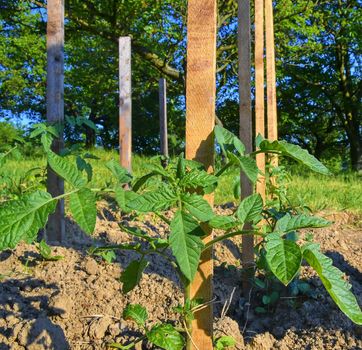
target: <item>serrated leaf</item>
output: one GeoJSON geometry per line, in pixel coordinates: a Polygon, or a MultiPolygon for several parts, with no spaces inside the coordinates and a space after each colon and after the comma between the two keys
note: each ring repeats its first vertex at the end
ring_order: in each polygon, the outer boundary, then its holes
{"type": "Polygon", "coordinates": [[[300,229],[307,228],[320,228],[329,226],[331,224],[329,221],[319,217],[311,216],[305,214],[301,214],[292,216],[288,213],[277,221],[274,231],[286,233],[300,229]]]}
{"type": "Polygon", "coordinates": [[[263,209],[263,202],[262,197],[258,194],[254,194],[250,196],[245,198],[241,203],[238,208],[236,214],[239,220],[243,223],[249,222],[254,223],[255,223],[259,222],[262,218],[261,214],[263,209]]]}
{"type": "Polygon", "coordinates": [[[344,274],[337,268],[332,265],[334,261],[320,252],[319,245],[310,243],[303,247],[303,256],[310,266],[316,271],[328,293],[343,313],[355,323],[362,326],[362,313],[357,301],[356,298],[351,291],[351,285],[343,279],[344,274]]]}
{"type": "Polygon", "coordinates": [[[202,222],[205,222],[209,220],[214,216],[213,211],[209,203],[199,195],[195,194],[187,194],[189,193],[182,195],[181,199],[184,207],[192,215],[197,219],[202,222]]]}
{"type": "Polygon", "coordinates": [[[179,185],[183,187],[187,190],[204,191],[202,192],[206,194],[212,192],[216,188],[218,180],[216,176],[209,174],[206,171],[193,169],[183,177],[180,182],[179,185]]]}
{"type": "Polygon", "coordinates": [[[217,141],[221,148],[225,156],[226,154],[227,156],[227,152],[233,152],[236,150],[239,154],[239,155],[243,156],[245,152],[245,147],[238,137],[226,129],[217,125],[214,129],[215,136],[217,141]]]}
{"type": "Polygon", "coordinates": [[[302,149],[300,146],[288,143],[285,141],[276,141],[272,142],[265,140],[260,143],[260,150],[266,152],[275,151],[280,152],[282,156],[290,157],[291,158],[302,164],[315,172],[320,173],[326,175],[330,175],[330,171],[316,158],[312,155],[306,150],[302,149]]]}
{"type": "Polygon", "coordinates": [[[141,195],[136,196],[136,197],[127,203],[127,207],[131,209],[136,210],[140,212],[148,212],[163,211],[168,209],[178,198],[175,192],[174,192],[168,187],[164,186],[164,187],[157,190],[157,192],[147,192],[141,195]]]}
{"type": "Polygon", "coordinates": [[[259,172],[255,159],[252,158],[247,156],[237,156],[231,153],[229,153],[229,158],[235,165],[239,167],[242,172],[248,177],[251,182],[255,184],[257,180],[259,172]]]}
{"type": "Polygon", "coordinates": [[[132,177],[127,170],[128,169],[123,168],[118,162],[112,159],[113,160],[108,161],[106,164],[107,169],[109,169],[116,179],[119,184],[127,184],[131,182],[132,178],[132,177]]]}
{"type": "Polygon", "coordinates": [[[25,240],[30,243],[35,239],[39,229],[45,227],[49,215],[55,211],[56,205],[56,201],[52,199],[51,195],[46,192],[38,191],[17,200],[7,202],[0,207],[0,251],[9,248],[14,248],[20,241],[25,240]]]}
{"type": "Polygon", "coordinates": [[[88,181],[89,183],[92,179],[93,175],[93,170],[92,166],[81,157],[79,156],[77,156],[76,160],[76,164],[78,169],[80,172],[85,171],[87,175],[88,181]]]}
{"type": "Polygon", "coordinates": [[[53,152],[49,150],[47,153],[47,157],[48,163],[54,172],[55,172],[75,188],[79,188],[86,185],[86,180],[82,176],[82,175],[72,163],[70,163],[68,159],[59,156],[53,152]]]}
{"type": "Polygon", "coordinates": [[[74,219],[83,231],[89,235],[93,233],[95,228],[97,212],[96,207],[96,199],[95,195],[91,190],[87,188],[83,188],[69,196],[69,209],[72,214],[74,219]]]}
{"type": "Polygon", "coordinates": [[[266,259],[269,266],[274,275],[285,285],[287,285],[291,282],[298,272],[300,268],[302,260],[302,253],[300,248],[295,242],[283,239],[277,234],[272,233],[267,236],[267,240],[265,245],[266,255],[266,259]]]}
{"type": "Polygon", "coordinates": [[[181,350],[185,347],[185,342],[183,336],[170,324],[160,324],[155,326],[146,334],[148,341],[157,346],[163,349],[168,350],[181,350]]]}
{"type": "Polygon", "coordinates": [[[131,320],[137,323],[139,326],[144,327],[146,322],[148,318],[148,314],[146,308],[138,304],[130,304],[124,309],[123,314],[123,318],[126,320],[131,320]]]}
{"type": "Polygon", "coordinates": [[[140,229],[136,227],[127,227],[121,224],[119,224],[120,229],[125,232],[131,235],[136,237],[141,238],[150,242],[154,242],[154,238],[150,237],[140,229]]]}
{"type": "Polygon", "coordinates": [[[219,216],[215,215],[208,223],[209,226],[213,228],[218,229],[228,230],[238,225],[238,223],[234,217],[230,216],[219,216]]]}
{"type": "Polygon", "coordinates": [[[136,181],[132,187],[133,191],[137,192],[147,181],[153,177],[157,176],[161,176],[167,178],[169,178],[168,174],[162,169],[162,171],[158,170],[154,170],[150,173],[140,178],[136,181]]]}
{"type": "Polygon", "coordinates": [[[142,259],[139,261],[136,260],[131,262],[123,272],[120,278],[120,280],[123,284],[122,289],[123,293],[127,293],[134,289],[139,283],[143,273],[149,263],[145,260],[142,259]]]}
{"type": "Polygon", "coordinates": [[[192,281],[197,270],[202,249],[204,245],[200,237],[204,234],[201,228],[191,215],[177,210],[175,214],[170,226],[171,232],[169,239],[170,246],[182,273],[190,281],[192,281]]]}

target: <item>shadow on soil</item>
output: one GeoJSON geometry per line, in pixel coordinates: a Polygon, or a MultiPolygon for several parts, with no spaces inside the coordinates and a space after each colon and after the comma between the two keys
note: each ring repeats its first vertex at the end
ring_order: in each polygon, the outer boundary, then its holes
{"type": "MultiPolygon", "coordinates": [[[[56,284],[47,284],[42,280],[29,277],[21,279],[7,279],[0,282],[0,303],[2,307],[0,311],[0,317],[2,321],[0,329],[0,336],[8,338],[17,337],[19,343],[26,348],[37,346],[37,348],[67,350],[69,346],[64,333],[61,327],[53,323],[49,317],[50,312],[48,296],[42,295],[33,296],[29,294],[36,289],[46,289],[55,293],[60,290],[56,284]],[[22,319],[21,323],[14,324],[17,319],[22,319]]],[[[12,348],[0,341],[0,350],[7,350],[12,348]]]]}

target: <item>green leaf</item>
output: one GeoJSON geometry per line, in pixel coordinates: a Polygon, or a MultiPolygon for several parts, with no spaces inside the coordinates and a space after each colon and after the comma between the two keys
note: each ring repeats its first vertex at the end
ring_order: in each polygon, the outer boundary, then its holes
{"type": "Polygon", "coordinates": [[[295,242],[283,239],[277,234],[272,233],[267,236],[267,240],[265,245],[266,253],[266,259],[271,270],[276,277],[285,285],[287,285],[291,282],[298,272],[300,268],[302,260],[302,253],[300,248],[295,242]]]}
{"type": "Polygon", "coordinates": [[[126,320],[131,320],[137,323],[140,327],[144,327],[146,322],[148,318],[148,314],[146,308],[138,304],[130,304],[124,309],[123,314],[123,318],[126,320]]]}
{"type": "Polygon", "coordinates": [[[313,171],[322,174],[326,175],[330,175],[330,171],[316,158],[312,155],[306,150],[302,149],[300,146],[288,143],[285,141],[276,141],[272,142],[265,140],[260,143],[260,150],[267,153],[273,151],[280,152],[282,156],[289,157],[304,165],[313,171]]]}
{"type": "Polygon", "coordinates": [[[229,336],[222,336],[216,340],[215,346],[215,350],[224,350],[230,347],[234,347],[236,345],[236,341],[233,337],[229,336]]]}
{"type": "Polygon", "coordinates": [[[150,237],[144,232],[140,229],[136,227],[127,227],[121,224],[119,224],[120,229],[125,232],[131,235],[145,240],[149,242],[153,242],[155,239],[151,237],[150,237]]]}
{"type": "Polygon", "coordinates": [[[147,192],[143,194],[136,197],[127,203],[127,207],[131,209],[136,210],[140,212],[151,212],[167,210],[178,198],[176,194],[168,187],[164,186],[164,187],[157,190],[157,192],[147,192]]]}
{"type": "Polygon", "coordinates": [[[58,261],[64,258],[64,256],[56,255],[52,255],[51,247],[44,241],[46,240],[41,240],[38,245],[37,247],[39,251],[39,253],[45,261],[58,261]]]}
{"type": "Polygon", "coordinates": [[[47,153],[47,159],[50,166],[54,172],[55,172],[75,188],[79,188],[86,185],[86,180],[82,176],[82,174],[78,171],[76,167],[65,158],[59,156],[53,152],[49,150],[47,153]]]}
{"type": "Polygon", "coordinates": [[[262,218],[263,202],[262,197],[258,194],[254,194],[250,196],[245,198],[241,203],[238,208],[236,214],[239,219],[242,223],[251,222],[251,223],[255,223],[259,222],[262,218]]]}
{"type": "Polygon", "coordinates": [[[127,170],[120,165],[116,160],[111,160],[106,163],[107,170],[108,169],[109,169],[119,184],[127,184],[131,182],[132,178],[132,177],[127,170]]]}
{"type": "Polygon", "coordinates": [[[245,152],[245,147],[238,137],[226,129],[221,127],[217,125],[216,127],[215,125],[214,131],[216,139],[220,146],[225,156],[226,154],[227,156],[227,151],[233,152],[236,150],[239,154],[239,155],[243,156],[245,152]]]}
{"type": "Polygon", "coordinates": [[[143,273],[149,263],[145,260],[141,259],[140,261],[135,260],[130,263],[121,275],[120,280],[123,284],[122,289],[123,293],[127,293],[134,289],[139,283],[143,273]]]}
{"type": "Polygon", "coordinates": [[[229,153],[229,157],[231,162],[240,168],[241,171],[245,173],[245,174],[253,184],[255,184],[257,180],[259,172],[256,162],[254,159],[248,156],[237,156],[231,153],[229,153]]]}
{"type": "Polygon", "coordinates": [[[300,229],[305,228],[317,228],[326,227],[332,224],[327,220],[318,217],[301,214],[292,216],[288,213],[277,221],[274,231],[283,232],[281,233],[286,233],[300,229]]]}
{"type": "Polygon", "coordinates": [[[208,223],[210,227],[217,229],[228,230],[232,228],[233,228],[239,224],[237,220],[232,216],[219,216],[215,215],[208,223]]]}
{"type": "Polygon", "coordinates": [[[303,256],[310,266],[316,271],[328,293],[343,313],[355,323],[362,326],[362,313],[357,301],[356,298],[351,291],[351,285],[343,279],[344,274],[337,268],[332,265],[333,261],[329,258],[320,252],[319,244],[309,243],[303,247],[303,256]]]}
{"type": "Polygon", "coordinates": [[[202,222],[205,222],[209,220],[214,216],[213,211],[209,203],[199,195],[195,194],[191,194],[185,193],[181,198],[184,208],[188,210],[190,213],[192,215],[197,219],[202,222]]]}
{"type": "Polygon", "coordinates": [[[21,240],[26,240],[27,242],[31,242],[35,239],[39,229],[45,227],[49,215],[55,211],[56,205],[56,201],[52,199],[51,195],[46,192],[38,191],[17,200],[7,202],[0,207],[0,251],[9,248],[13,249],[21,240]]]}
{"type": "Polygon", "coordinates": [[[72,194],[69,197],[69,208],[75,220],[83,231],[89,235],[93,233],[95,228],[96,222],[97,213],[96,204],[96,199],[95,195],[89,188],[84,188],[72,194]]]}
{"type": "Polygon", "coordinates": [[[200,237],[204,234],[201,228],[191,215],[177,210],[175,214],[170,226],[171,232],[169,239],[170,245],[173,253],[179,266],[181,271],[188,280],[192,281],[197,270],[202,249],[204,245],[200,237]]]}
{"type": "Polygon", "coordinates": [[[87,175],[88,181],[89,183],[92,179],[93,175],[93,171],[92,166],[81,157],[79,156],[77,156],[76,161],[77,167],[80,172],[85,171],[87,175]]]}
{"type": "Polygon", "coordinates": [[[170,324],[160,324],[151,328],[151,330],[146,334],[148,341],[157,346],[163,349],[168,350],[181,350],[185,347],[185,342],[183,336],[170,324]]]}
{"type": "Polygon", "coordinates": [[[218,180],[216,176],[209,174],[205,171],[197,170],[192,170],[184,176],[180,181],[179,185],[183,187],[187,190],[193,190],[198,191],[202,190],[205,194],[212,192],[216,188],[218,180]]]}

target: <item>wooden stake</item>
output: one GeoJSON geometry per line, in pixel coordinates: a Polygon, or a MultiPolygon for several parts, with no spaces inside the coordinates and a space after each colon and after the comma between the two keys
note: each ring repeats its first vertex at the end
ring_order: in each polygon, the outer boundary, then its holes
{"type": "Polygon", "coordinates": [[[160,117],[160,148],[161,154],[167,157],[169,156],[168,143],[168,139],[167,116],[167,90],[166,79],[162,78],[159,81],[159,95],[160,117]]]}
{"type": "Polygon", "coordinates": [[[267,113],[268,135],[269,140],[273,141],[278,139],[277,114],[276,82],[275,59],[274,27],[273,10],[273,5],[272,0],[265,0],[265,21],[266,43],[266,53],[267,75],[267,113]]]}
{"type": "MultiPolygon", "coordinates": [[[[251,26],[250,15],[250,0],[238,0],[238,40],[239,62],[239,94],[240,102],[239,106],[240,126],[240,138],[246,148],[246,153],[251,153],[253,149],[252,111],[251,108],[251,35],[250,30],[251,26]]],[[[254,237],[246,235],[242,237],[242,260],[243,268],[250,272],[243,275],[243,292],[245,297],[249,296],[251,286],[250,281],[254,260],[254,237]]],[[[252,183],[243,172],[241,175],[241,196],[244,198],[253,194],[254,188],[252,183]]]]}
{"type": "MultiPolygon", "coordinates": [[[[208,171],[212,171],[214,163],[214,143],[213,130],[215,122],[216,66],[216,34],[217,0],[188,0],[188,36],[187,59],[186,100],[186,157],[203,163],[208,171]]],[[[212,300],[212,277],[213,273],[212,250],[210,249],[202,255],[200,266],[194,281],[191,286],[190,295],[191,299],[196,298],[201,298],[206,302],[212,300]]],[[[194,344],[201,350],[212,350],[212,333],[213,317],[212,304],[195,314],[196,319],[193,323],[192,337],[194,344]]],[[[212,239],[211,229],[210,234],[205,240],[206,242],[212,239]]],[[[194,345],[189,345],[189,349],[197,349],[194,345]]],[[[208,197],[209,202],[212,203],[213,199],[208,197]]]]}
{"type": "Polygon", "coordinates": [[[119,40],[119,142],[120,164],[130,172],[132,171],[132,167],[131,163],[132,159],[132,94],[131,89],[132,85],[131,78],[131,37],[120,37],[119,40]]]}
{"type": "MultiPolygon", "coordinates": [[[[255,125],[256,135],[260,134],[261,136],[265,137],[265,131],[264,86],[264,0],[255,0],[255,125]]],[[[265,198],[265,177],[260,175],[256,188],[258,193],[260,193],[263,198],[265,198]]],[[[259,169],[265,174],[265,154],[258,154],[256,159],[259,169]]]]}
{"type": "MultiPolygon", "coordinates": [[[[48,0],[47,7],[47,105],[47,120],[49,124],[63,124],[64,118],[64,0],[48,0]]],[[[47,240],[51,242],[60,242],[64,239],[65,233],[64,208],[64,200],[59,201],[54,214],[50,215],[47,226],[46,233],[47,240]]],[[[64,181],[48,166],[47,179],[47,191],[54,197],[64,194],[64,181]]],[[[53,152],[59,153],[63,147],[63,134],[59,138],[54,140],[52,147],[53,152]]]]}

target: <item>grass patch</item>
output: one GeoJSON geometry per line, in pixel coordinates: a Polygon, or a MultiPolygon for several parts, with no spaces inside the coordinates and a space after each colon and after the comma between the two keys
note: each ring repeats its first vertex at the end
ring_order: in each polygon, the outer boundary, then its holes
{"type": "MultiPolygon", "coordinates": [[[[362,178],[356,174],[351,173],[345,174],[336,174],[330,177],[308,173],[296,166],[290,167],[291,175],[292,175],[289,183],[289,194],[292,204],[299,206],[307,206],[313,211],[325,210],[346,211],[362,214],[362,178]]],[[[31,169],[38,167],[45,167],[46,163],[45,158],[40,157],[34,158],[21,158],[17,157],[8,160],[6,164],[0,170],[0,176],[5,175],[8,180],[5,185],[9,187],[9,183],[17,184],[17,186],[23,187],[28,185],[27,180],[23,183],[19,183],[22,176],[31,169]]],[[[92,182],[92,187],[101,188],[112,182],[112,178],[110,173],[104,165],[109,159],[118,159],[118,154],[114,151],[107,151],[100,149],[95,149],[91,152],[102,160],[89,160],[93,167],[94,171],[92,182]]],[[[223,176],[217,189],[215,195],[215,204],[221,204],[234,201],[233,190],[233,183],[238,177],[238,171],[233,171],[223,176]]],[[[133,157],[133,164],[132,164],[134,176],[138,177],[148,172],[148,165],[155,161],[148,157],[137,155],[133,157]]],[[[4,184],[0,184],[0,197],[2,186],[4,189],[4,184]]]]}

